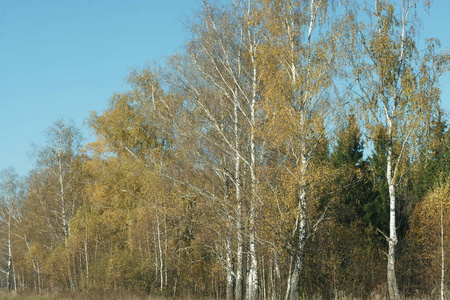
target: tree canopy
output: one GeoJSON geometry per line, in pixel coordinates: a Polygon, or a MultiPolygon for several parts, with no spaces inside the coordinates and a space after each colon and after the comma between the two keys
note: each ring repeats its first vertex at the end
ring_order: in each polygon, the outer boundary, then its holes
{"type": "Polygon", "coordinates": [[[435,38],[420,42],[413,18],[418,0],[377,0],[360,8],[350,1],[304,0],[237,0],[225,5],[206,1],[189,26],[191,36],[183,50],[160,65],[155,63],[130,72],[127,92],[113,94],[105,111],[92,113],[87,123],[97,138],[84,145],[79,128],[61,119],[49,127],[47,144],[35,147],[36,168],[25,178],[19,178],[11,169],[0,172],[0,269],[0,286],[13,291],[116,291],[170,297],[187,295],[234,299],[296,299],[320,295],[326,298],[380,296],[398,300],[401,296],[426,296],[436,290],[438,281],[442,298],[447,281],[444,268],[449,244],[445,236],[448,186],[446,182],[450,143],[446,116],[440,105],[439,79],[449,70],[449,57],[435,38]]]}

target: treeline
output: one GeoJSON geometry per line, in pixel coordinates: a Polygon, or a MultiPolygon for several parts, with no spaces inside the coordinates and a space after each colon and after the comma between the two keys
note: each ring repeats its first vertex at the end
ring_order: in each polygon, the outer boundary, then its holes
{"type": "Polygon", "coordinates": [[[450,225],[448,168],[450,160],[450,135],[440,103],[439,79],[449,68],[449,55],[440,51],[436,38],[418,42],[415,17],[419,1],[409,0],[348,3],[322,0],[297,1],[237,0],[226,6],[206,2],[190,24],[191,37],[180,54],[172,56],[162,67],[152,66],[131,73],[129,79],[130,91],[112,95],[107,110],[90,115],[89,123],[98,141],[84,145],[79,131],[71,124],[59,120],[47,132],[47,143],[34,149],[36,168],[23,180],[11,170],[2,171],[0,181],[1,213],[1,285],[8,290],[57,291],[110,290],[166,296],[192,295],[244,299],[296,299],[318,295],[326,297],[352,296],[356,297],[442,294],[446,293],[450,241],[445,233],[450,225]]]}

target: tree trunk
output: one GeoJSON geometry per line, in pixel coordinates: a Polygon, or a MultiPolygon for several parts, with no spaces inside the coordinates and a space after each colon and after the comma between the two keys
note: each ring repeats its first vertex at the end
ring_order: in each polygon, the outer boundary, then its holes
{"type": "Polygon", "coordinates": [[[231,247],[231,243],[230,239],[226,241],[226,275],[227,279],[226,288],[226,299],[229,300],[234,300],[234,288],[233,283],[234,285],[233,270],[233,263],[231,247]]]}
{"type": "MultiPolygon", "coordinates": [[[[291,285],[292,271],[294,259],[294,256],[292,256],[290,257],[289,266],[288,276],[287,280],[286,291],[285,295],[284,300],[289,300],[290,295],[291,291],[291,285]]],[[[294,230],[296,230],[295,228],[294,230]]],[[[297,225],[296,226],[297,228],[297,225]]]]}
{"type": "Polygon", "coordinates": [[[262,298],[264,300],[268,299],[267,298],[267,290],[266,283],[267,283],[265,270],[265,266],[264,257],[263,259],[262,257],[261,262],[262,273],[260,277],[261,279],[261,286],[262,292],[261,290],[262,298]]]}
{"type": "MultiPolygon", "coordinates": [[[[250,262],[250,269],[249,267],[247,282],[248,280],[247,300],[257,300],[259,292],[258,287],[259,287],[258,268],[258,263],[256,245],[256,231],[254,219],[250,219],[250,227],[252,228],[250,234],[249,250],[250,262]]],[[[254,211],[254,207],[250,209],[254,211]]]]}
{"type": "Polygon", "coordinates": [[[161,238],[160,220],[158,215],[157,217],[157,235],[158,243],[159,259],[160,279],[160,292],[163,292],[164,288],[164,267],[163,254],[161,238]]]}
{"type": "Polygon", "coordinates": [[[60,153],[58,153],[58,179],[60,187],[59,195],[60,199],[61,213],[62,223],[62,227],[64,235],[64,239],[65,247],[67,248],[68,239],[69,235],[69,229],[66,202],[64,182],[63,169],[62,163],[63,164],[62,160],[60,157],[60,153]]]}
{"type": "MultiPolygon", "coordinates": [[[[227,230],[225,236],[225,257],[226,267],[225,265],[226,271],[226,300],[234,300],[234,290],[233,257],[232,245],[233,239],[233,232],[234,225],[230,211],[227,211],[227,230]]],[[[225,187],[225,191],[224,202],[227,206],[229,199],[230,194],[229,191],[229,178],[225,176],[225,181],[224,183],[225,187]]]]}
{"type": "Polygon", "coordinates": [[[292,272],[290,276],[288,285],[289,289],[287,294],[289,295],[288,300],[295,300],[299,299],[300,278],[303,266],[304,252],[305,245],[306,241],[307,228],[306,227],[307,223],[306,198],[306,189],[303,185],[299,191],[298,197],[299,205],[299,213],[298,217],[299,221],[298,236],[298,245],[293,258],[294,262],[294,266],[292,272]]]}
{"type": "Polygon", "coordinates": [[[7,288],[8,290],[12,290],[12,265],[13,261],[12,252],[12,237],[11,230],[12,232],[11,220],[11,216],[9,216],[8,219],[9,219],[8,224],[8,253],[7,272],[7,288]]]}
{"type": "Polygon", "coordinates": [[[88,289],[89,285],[89,261],[88,244],[88,236],[87,225],[86,227],[86,231],[84,245],[85,258],[86,272],[86,286],[88,289]]]}
{"type": "Polygon", "coordinates": [[[163,251],[164,267],[164,287],[167,292],[168,290],[168,262],[167,258],[168,248],[168,240],[167,217],[167,213],[165,205],[163,206],[164,212],[163,218],[164,234],[164,247],[163,251]]]}
{"type": "MultiPolygon", "coordinates": [[[[257,300],[259,292],[258,264],[256,240],[257,236],[256,219],[257,192],[256,191],[257,186],[256,173],[255,132],[255,124],[256,126],[255,118],[256,100],[257,76],[255,52],[256,50],[253,43],[250,48],[250,51],[253,68],[252,69],[252,97],[250,111],[250,154],[251,158],[250,165],[251,187],[250,212],[249,225],[250,229],[249,238],[249,245],[250,267],[248,274],[248,279],[247,300],[257,300]]],[[[249,35],[250,39],[251,35],[249,35]]]]}
{"type": "Polygon", "coordinates": [[[243,280],[242,272],[243,266],[243,229],[242,222],[243,206],[241,194],[241,177],[240,164],[241,160],[239,151],[240,149],[239,142],[240,144],[239,131],[238,106],[237,92],[235,92],[234,99],[234,119],[235,141],[235,194],[237,205],[236,230],[237,248],[236,256],[235,287],[235,299],[239,300],[243,299],[243,290],[242,292],[243,280]]]}
{"type": "Polygon", "coordinates": [[[273,262],[275,275],[273,289],[272,300],[281,299],[281,288],[282,290],[281,283],[281,273],[279,264],[278,259],[278,255],[276,251],[274,251],[274,258],[273,256],[274,261],[273,262]]]}
{"type": "Polygon", "coordinates": [[[388,287],[389,295],[390,299],[399,299],[399,293],[396,279],[395,268],[396,253],[395,253],[398,240],[397,241],[396,224],[396,196],[395,185],[393,180],[392,169],[392,158],[393,154],[392,135],[392,119],[388,117],[389,127],[389,139],[388,143],[387,166],[387,171],[386,175],[388,183],[389,191],[390,212],[389,225],[388,254],[387,275],[388,287]]]}
{"type": "Polygon", "coordinates": [[[242,300],[243,298],[243,260],[243,251],[242,218],[242,200],[238,205],[237,228],[237,251],[236,255],[235,288],[235,300],[242,300]]]}
{"type": "MultiPolygon", "coordinates": [[[[307,137],[306,132],[308,131],[306,119],[307,108],[303,107],[299,122],[300,127],[304,132],[300,142],[300,149],[301,164],[300,185],[297,196],[298,206],[298,213],[295,227],[294,228],[294,236],[297,229],[298,231],[298,244],[295,250],[292,258],[293,262],[292,272],[289,274],[287,287],[286,298],[291,300],[295,300],[299,299],[300,278],[303,267],[304,253],[307,231],[307,205],[306,201],[307,193],[305,180],[308,166],[308,150],[306,144],[307,137]]],[[[296,60],[297,46],[295,27],[295,6],[292,0],[289,6],[289,20],[287,28],[288,36],[290,40],[291,70],[291,77],[293,93],[293,102],[303,102],[305,107],[309,100],[306,92],[303,99],[299,99],[297,85],[298,73],[296,60]]],[[[317,10],[319,4],[314,0],[309,0],[310,10],[306,49],[308,53],[307,55],[308,73],[309,75],[311,60],[311,37],[315,24],[317,10]]]]}

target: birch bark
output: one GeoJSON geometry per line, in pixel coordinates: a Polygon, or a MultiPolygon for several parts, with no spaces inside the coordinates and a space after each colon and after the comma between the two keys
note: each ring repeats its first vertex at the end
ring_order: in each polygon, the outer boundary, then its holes
{"type": "MultiPolygon", "coordinates": [[[[308,218],[307,211],[307,194],[305,178],[306,178],[308,166],[308,150],[306,147],[306,136],[302,135],[300,143],[300,154],[301,158],[300,173],[300,181],[297,195],[298,199],[298,212],[296,225],[298,223],[298,245],[293,258],[294,265],[290,278],[287,292],[290,300],[299,299],[299,290],[300,278],[303,267],[304,254],[307,232],[307,222],[308,218]]],[[[296,85],[298,85],[297,80],[297,69],[295,56],[296,48],[295,38],[294,6],[293,2],[290,2],[289,17],[291,21],[285,22],[288,24],[287,33],[290,40],[291,62],[291,73],[293,92],[293,97],[297,97],[296,85]]],[[[316,0],[310,0],[310,15],[307,38],[306,50],[308,54],[307,59],[307,64],[310,65],[311,41],[311,37],[315,24],[317,5],[316,0]]],[[[308,93],[305,93],[304,99],[294,99],[294,102],[299,101],[303,102],[300,115],[299,126],[304,132],[307,132],[305,110],[309,101],[308,97],[308,93]]]]}
{"type": "Polygon", "coordinates": [[[243,214],[243,205],[241,193],[241,161],[240,154],[239,121],[238,114],[239,110],[238,106],[237,91],[234,97],[234,120],[235,142],[235,174],[235,191],[236,203],[237,207],[236,209],[237,213],[236,218],[236,232],[237,248],[236,255],[235,288],[235,299],[240,300],[243,298],[242,284],[243,286],[243,278],[242,274],[243,266],[243,249],[244,245],[243,240],[243,226],[242,222],[243,214]]]}
{"type": "MultiPolygon", "coordinates": [[[[249,221],[250,232],[249,235],[249,244],[250,266],[247,279],[248,281],[247,300],[257,300],[259,295],[258,259],[257,254],[257,248],[256,244],[257,234],[256,220],[257,214],[257,187],[256,170],[255,128],[256,122],[255,115],[257,91],[257,78],[256,57],[255,59],[256,49],[255,45],[251,43],[250,48],[250,52],[252,64],[252,95],[250,107],[250,165],[251,187],[250,212],[249,221]]],[[[253,38],[249,32],[249,38],[252,42],[253,38]]]]}
{"type": "Polygon", "coordinates": [[[12,270],[13,272],[12,266],[13,262],[12,243],[12,230],[11,217],[9,214],[8,219],[8,225],[7,223],[8,229],[8,248],[7,267],[7,288],[8,290],[12,290],[12,270]]]}
{"type": "Polygon", "coordinates": [[[387,275],[389,294],[391,299],[396,299],[399,297],[399,293],[396,279],[395,268],[395,264],[396,258],[395,254],[397,242],[396,221],[396,200],[395,185],[393,180],[392,167],[393,146],[392,143],[392,128],[393,124],[390,116],[388,116],[388,122],[389,126],[388,131],[389,140],[388,142],[387,165],[387,169],[386,176],[388,184],[389,192],[389,213],[390,211],[389,220],[388,260],[387,275]]]}

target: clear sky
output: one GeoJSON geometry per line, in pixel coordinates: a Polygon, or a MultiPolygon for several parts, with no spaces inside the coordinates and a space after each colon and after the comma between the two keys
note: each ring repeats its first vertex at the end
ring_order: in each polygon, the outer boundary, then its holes
{"type": "MultiPolygon", "coordinates": [[[[20,175],[26,175],[34,165],[28,154],[32,143],[40,145],[45,143],[44,131],[59,118],[73,119],[76,125],[81,127],[91,111],[104,111],[113,92],[120,92],[128,89],[125,79],[133,68],[141,68],[148,62],[164,62],[165,57],[177,52],[189,36],[183,21],[202,5],[200,0],[0,0],[0,170],[12,165],[20,175]]],[[[441,39],[444,48],[450,48],[449,18],[450,0],[434,0],[430,15],[422,14],[422,38],[433,36],[441,39]]],[[[444,88],[443,101],[445,107],[450,109],[450,89],[444,88]]],[[[443,86],[450,85],[450,77],[446,75],[443,86]]],[[[83,128],[85,138],[90,139],[88,130],[83,128]]]]}

